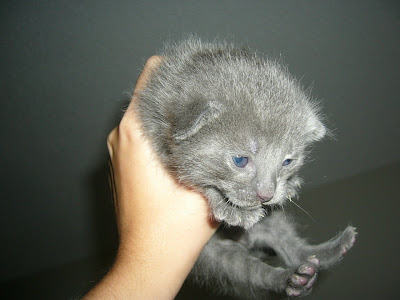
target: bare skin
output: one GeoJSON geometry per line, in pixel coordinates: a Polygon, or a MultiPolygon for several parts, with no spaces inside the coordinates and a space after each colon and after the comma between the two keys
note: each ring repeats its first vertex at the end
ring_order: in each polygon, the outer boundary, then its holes
{"type": "Polygon", "coordinates": [[[119,236],[119,247],[115,263],[107,275],[83,299],[173,299],[181,287],[203,248],[216,230],[219,224],[211,220],[209,207],[206,200],[203,196],[180,185],[167,173],[153,152],[148,142],[144,139],[138,118],[133,108],[133,104],[137,99],[138,92],[143,89],[150,74],[159,64],[162,58],[153,55],[147,62],[138,80],[130,106],[121,121],[120,125],[110,133],[107,142],[113,171],[112,179],[119,236]]]}

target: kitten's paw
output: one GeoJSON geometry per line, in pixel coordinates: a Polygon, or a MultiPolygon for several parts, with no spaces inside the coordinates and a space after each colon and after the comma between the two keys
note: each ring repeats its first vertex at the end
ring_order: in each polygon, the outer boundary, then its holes
{"type": "Polygon", "coordinates": [[[321,267],[323,270],[332,266],[342,259],[355,244],[357,235],[356,228],[352,226],[348,226],[346,229],[334,238],[329,241],[317,246],[310,249],[310,254],[315,254],[319,258],[321,267]]]}
{"type": "Polygon", "coordinates": [[[357,235],[356,228],[352,226],[348,226],[342,234],[341,237],[341,242],[342,242],[340,254],[340,259],[342,259],[354,245],[356,241],[357,235]]]}
{"type": "Polygon", "coordinates": [[[291,297],[299,297],[304,296],[310,293],[312,288],[315,283],[317,278],[317,274],[319,267],[319,260],[315,256],[311,256],[307,258],[307,262],[305,263],[295,270],[294,274],[292,274],[288,281],[288,285],[285,290],[286,294],[291,297]]]}

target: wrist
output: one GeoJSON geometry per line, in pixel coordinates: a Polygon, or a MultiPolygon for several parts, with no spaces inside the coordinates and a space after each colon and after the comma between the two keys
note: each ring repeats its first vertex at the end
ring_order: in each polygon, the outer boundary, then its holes
{"type": "Polygon", "coordinates": [[[121,228],[119,249],[115,263],[109,275],[113,278],[121,277],[125,285],[124,289],[128,294],[149,299],[170,299],[174,298],[195,263],[203,248],[216,230],[219,224],[211,221],[206,200],[201,196],[196,194],[178,198],[174,201],[165,200],[163,209],[153,210],[153,214],[145,213],[138,214],[121,228]],[[180,203],[181,199],[187,199],[180,203]]]}

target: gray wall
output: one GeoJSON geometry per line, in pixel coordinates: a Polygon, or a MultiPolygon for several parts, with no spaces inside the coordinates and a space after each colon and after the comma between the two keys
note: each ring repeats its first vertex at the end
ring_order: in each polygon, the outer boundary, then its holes
{"type": "MultiPolygon", "coordinates": [[[[118,1],[114,3],[101,1],[12,1],[0,3],[0,50],[0,89],[2,104],[0,112],[1,162],[1,179],[0,236],[2,237],[0,279],[5,280],[107,251],[115,247],[115,235],[107,185],[107,154],[105,144],[107,134],[117,124],[128,97],[124,92],[130,91],[146,58],[155,53],[164,41],[180,39],[184,33],[196,33],[205,38],[228,37],[282,60],[306,86],[313,84],[313,96],[322,100],[328,122],[337,135],[337,140],[324,141],[315,152],[316,160],[305,169],[309,188],[396,162],[400,151],[398,84],[400,72],[399,46],[400,42],[400,7],[397,1],[177,1],[118,1]]],[[[347,207],[336,207],[336,214],[347,213],[347,207]]],[[[354,209],[355,218],[362,214],[354,209]]],[[[326,207],[322,201],[315,206],[326,207]]]]}

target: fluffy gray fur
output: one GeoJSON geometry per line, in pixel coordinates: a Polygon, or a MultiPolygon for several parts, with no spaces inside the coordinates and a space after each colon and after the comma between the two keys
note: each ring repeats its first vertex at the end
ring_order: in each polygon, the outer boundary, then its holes
{"type": "Polygon", "coordinates": [[[205,247],[192,271],[192,275],[196,280],[219,291],[245,298],[263,297],[268,291],[283,292],[290,296],[301,296],[310,292],[319,269],[329,267],[338,261],[354,243],[356,234],[354,227],[349,227],[334,239],[313,247],[297,235],[289,217],[283,216],[281,212],[270,207],[282,206],[285,201],[294,198],[301,181],[297,174],[300,168],[304,164],[309,146],[327,133],[320,119],[318,106],[310,100],[309,96],[286,70],[275,61],[267,59],[245,48],[239,48],[224,42],[205,43],[193,37],[178,44],[165,47],[162,64],[152,75],[137,105],[145,136],[151,141],[162,162],[178,181],[203,193],[208,200],[214,219],[225,223],[205,247]],[[272,266],[267,262],[273,252],[283,263],[279,266],[272,266]],[[245,157],[249,162],[243,167],[238,167],[234,161],[234,157],[245,157]]]}

